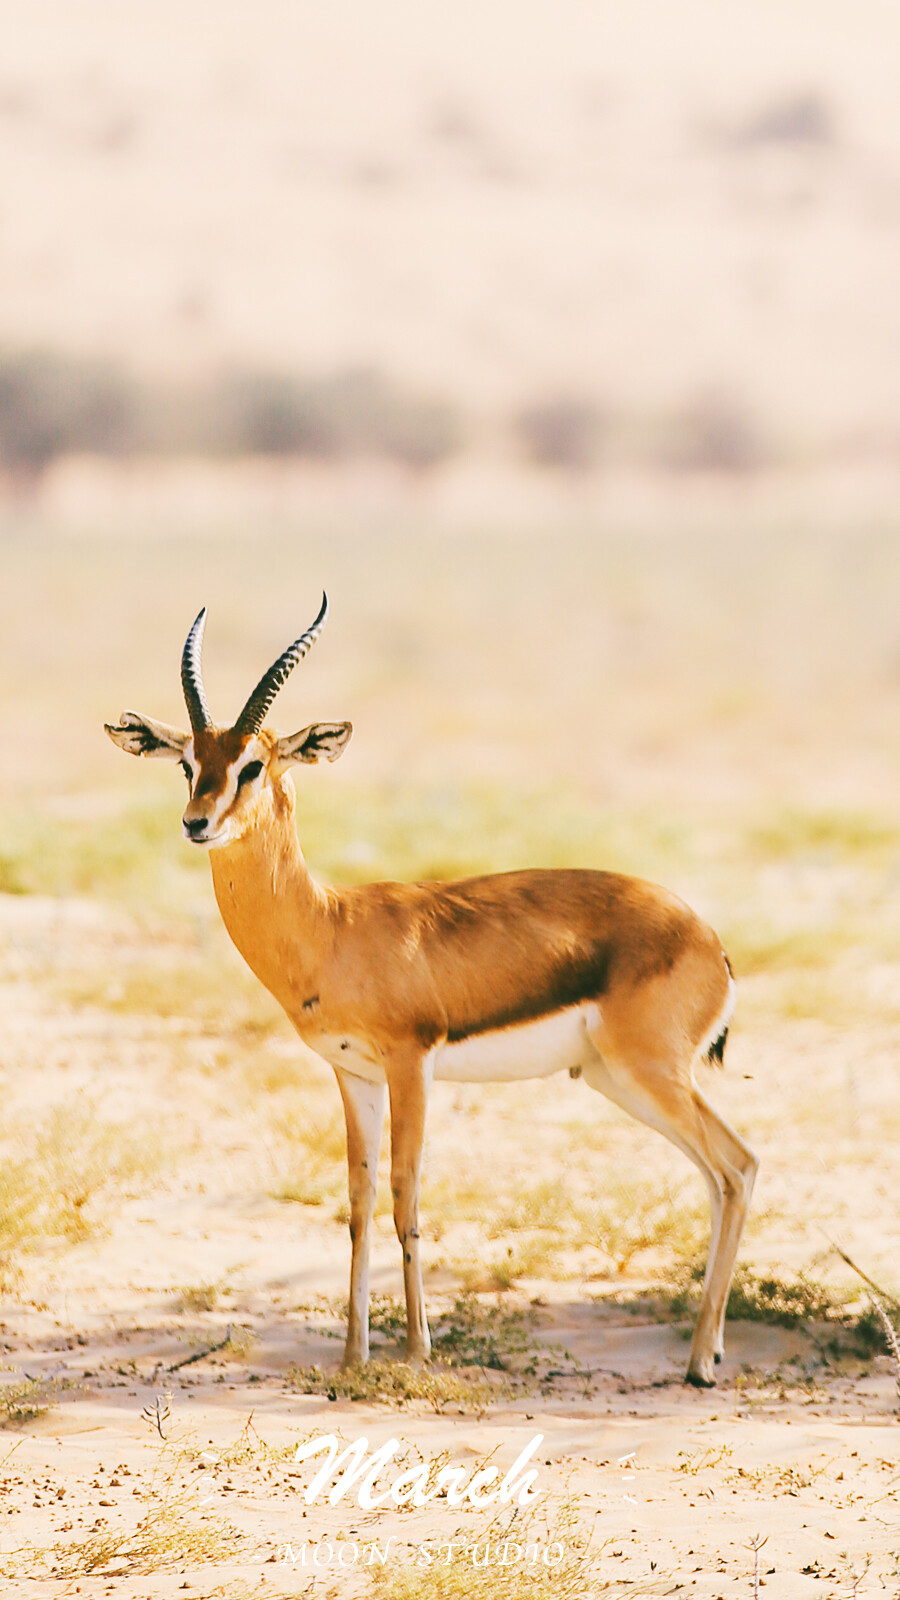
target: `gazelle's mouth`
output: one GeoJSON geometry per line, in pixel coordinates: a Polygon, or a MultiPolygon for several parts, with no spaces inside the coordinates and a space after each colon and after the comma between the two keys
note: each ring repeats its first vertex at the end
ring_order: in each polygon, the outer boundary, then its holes
{"type": "Polygon", "coordinates": [[[183,836],[187,842],[199,847],[210,847],[225,841],[225,830],[221,830],[215,834],[205,834],[198,836],[190,833],[183,824],[183,836]]]}

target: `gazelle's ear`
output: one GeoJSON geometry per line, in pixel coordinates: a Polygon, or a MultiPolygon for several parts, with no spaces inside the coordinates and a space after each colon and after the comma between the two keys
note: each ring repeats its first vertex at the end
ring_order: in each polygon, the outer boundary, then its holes
{"type": "Polygon", "coordinates": [[[294,762],[314,763],[323,758],[333,763],[340,756],[352,733],[352,724],[348,722],[314,724],[299,732],[279,739],[276,745],[277,758],[286,764],[294,762]]]}
{"type": "Polygon", "coordinates": [[[179,761],[190,738],[188,734],[132,711],[125,710],[121,715],[121,725],[104,724],[105,730],[112,741],[122,749],[131,754],[179,761]]]}

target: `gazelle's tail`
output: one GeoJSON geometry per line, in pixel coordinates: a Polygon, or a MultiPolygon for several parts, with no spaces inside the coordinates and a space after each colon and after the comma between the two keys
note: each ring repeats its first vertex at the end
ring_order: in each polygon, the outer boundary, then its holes
{"type": "Polygon", "coordinates": [[[731,965],[727,956],[723,950],[722,955],[729,977],[729,982],[726,1000],[721,1013],[714,1024],[707,1042],[701,1048],[699,1055],[711,1065],[722,1066],[729,1028],[736,1000],[736,990],[731,965]]]}

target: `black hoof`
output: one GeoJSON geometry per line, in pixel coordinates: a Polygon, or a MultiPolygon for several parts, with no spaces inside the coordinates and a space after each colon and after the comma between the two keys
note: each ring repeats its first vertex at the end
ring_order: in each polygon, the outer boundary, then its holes
{"type": "Polygon", "coordinates": [[[711,1379],[706,1379],[693,1372],[688,1371],[683,1382],[696,1388],[705,1389],[709,1389],[715,1387],[715,1380],[711,1379]]]}

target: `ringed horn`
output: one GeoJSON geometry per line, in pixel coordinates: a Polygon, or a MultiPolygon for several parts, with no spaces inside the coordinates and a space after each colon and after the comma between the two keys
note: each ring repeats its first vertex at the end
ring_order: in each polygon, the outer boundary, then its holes
{"type": "MultiPolygon", "coordinates": [[[[323,592],[322,603],[318,614],[312,625],[289,646],[262,677],[240,713],[234,725],[236,731],[243,734],[258,733],[277,693],[297,663],[304,658],[322,631],[328,614],[328,596],[323,592]]],[[[193,732],[211,728],[213,724],[207,702],[202,679],[201,655],[206,613],[204,606],[193,624],[184,647],[181,670],[182,686],[193,732]]]]}

